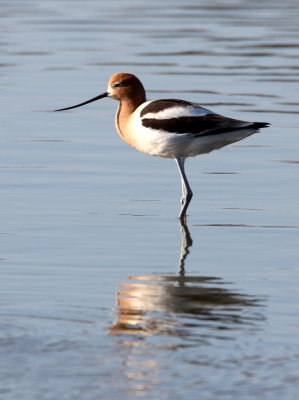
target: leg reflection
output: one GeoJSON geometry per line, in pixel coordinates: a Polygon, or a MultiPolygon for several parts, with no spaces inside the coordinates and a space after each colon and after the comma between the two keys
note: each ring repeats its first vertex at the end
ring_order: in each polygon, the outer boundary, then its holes
{"type": "Polygon", "coordinates": [[[128,283],[120,283],[117,298],[117,318],[110,330],[110,334],[170,335],[178,337],[190,336],[200,339],[210,337],[214,334],[219,338],[228,339],[233,338],[232,331],[254,326],[264,318],[257,310],[260,305],[261,299],[241,293],[237,290],[233,290],[231,283],[224,282],[222,278],[205,276],[189,276],[185,273],[186,261],[192,245],[192,240],[185,218],[180,224],[182,236],[178,274],[143,276],[131,276],[128,283]]]}
{"type": "Polygon", "coordinates": [[[187,224],[186,217],[182,219],[179,219],[181,227],[182,238],[181,243],[181,248],[179,266],[179,273],[182,278],[185,274],[185,262],[187,257],[190,252],[190,250],[189,250],[193,243],[187,224]]]}

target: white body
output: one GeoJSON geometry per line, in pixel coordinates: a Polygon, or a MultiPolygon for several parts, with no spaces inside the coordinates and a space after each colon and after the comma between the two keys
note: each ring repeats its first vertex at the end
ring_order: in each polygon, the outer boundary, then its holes
{"type": "Polygon", "coordinates": [[[156,113],[150,113],[140,116],[141,111],[153,101],[147,101],[137,108],[131,116],[129,124],[130,136],[130,144],[138,150],[151,155],[166,158],[192,157],[198,155],[210,152],[242,139],[256,132],[256,129],[243,129],[222,133],[204,136],[196,136],[192,133],[174,133],[163,130],[151,129],[142,125],[142,119],[146,118],[153,119],[161,119],[165,120],[170,119],[190,116],[195,117],[201,117],[208,114],[216,114],[209,110],[199,106],[188,107],[182,106],[172,107],[156,113]]]}

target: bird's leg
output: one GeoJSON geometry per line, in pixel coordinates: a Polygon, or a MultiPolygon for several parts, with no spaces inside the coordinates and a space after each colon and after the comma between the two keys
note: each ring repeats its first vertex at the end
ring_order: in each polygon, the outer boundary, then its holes
{"type": "MultiPolygon", "coordinates": [[[[186,196],[186,186],[183,179],[182,175],[181,174],[181,178],[182,192],[181,205],[183,206],[185,202],[186,196]]],[[[184,169],[185,158],[181,158],[181,160],[180,158],[182,166],[184,169]]]]}
{"type": "Polygon", "coordinates": [[[179,217],[180,220],[184,219],[186,215],[186,211],[192,198],[193,194],[190,186],[185,173],[184,167],[184,163],[185,159],[179,157],[175,159],[178,166],[181,178],[182,184],[182,196],[181,203],[182,205],[179,217]]]}

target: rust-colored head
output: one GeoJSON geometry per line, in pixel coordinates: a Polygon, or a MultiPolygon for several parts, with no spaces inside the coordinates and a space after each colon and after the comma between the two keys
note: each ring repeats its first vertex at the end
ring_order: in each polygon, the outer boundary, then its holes
{"type": "Polygon", "coordinates": [[[108,86],[108,96],[116,100],[121,101],[129,101],[133,103],[138,106],[143,103],[146,99],[145,91],[143,86],[139,79],[135,76],[131,74],[127,73],[117,73],[112,76],[109,81],[108,86]]]}

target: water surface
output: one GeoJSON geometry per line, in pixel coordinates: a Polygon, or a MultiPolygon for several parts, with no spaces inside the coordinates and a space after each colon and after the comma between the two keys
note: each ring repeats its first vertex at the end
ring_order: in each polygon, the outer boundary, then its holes
{"type": "Polygon", "coordinates": [[[73,1],[1,0],[0,68],[1,124],[0,188],[1,192],[0,267],[0,397],[4,399],[175,399],[268,399],[296,399],[299,391],[298,311],[299,294],[298,253],[299,223],[298,192],[299,160],[298,111],[299,5],[292,1],[216,1],[171,1],[166,4],[156,1],[73,1]],[[122,71],[134,73],[142,80],[150,98],[175,97],[197,102],[221,114],[246,120],[271,122],[271,127],[236,144],[210,154],[188,160],[186,169],[194,193],[186,226],[180,226],[176,217],[179,211],[180,182],[174,161],[145,156],[125,145],[115,133],[113,120],[117,104],[108,98],[71,112],[51,113],[53,109],[78,103],[105,91],[110,74],[122,71]]]}

